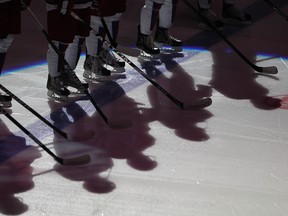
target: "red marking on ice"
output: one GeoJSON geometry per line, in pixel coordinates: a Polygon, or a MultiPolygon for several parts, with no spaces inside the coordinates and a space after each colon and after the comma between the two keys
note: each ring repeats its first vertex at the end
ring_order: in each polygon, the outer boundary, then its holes
{"type": "Polygon", "coordinates": [[[267,105],[271,107],[282,109],[287,109],[288,111],[288,95],[277,95],[279,96],[275,96],[267,98],[265,98],[267,99],[263,102],[267,105]]]}
{"type": "Polygon", "coordinates": [[[282,97],[278,98],[281,99],[281,107],[278,108],[284,109],[288,109],[288,96],[284,96],[281,98],[282,97]]]}
{"type": "Polygon", "coordinates": [[[287,109],[288,111],[288,95],[275,95],[277,96],[270,97],[266,97],[263,102],[264,102],[265,105],[272,108],[277,109],[287,109]]]}

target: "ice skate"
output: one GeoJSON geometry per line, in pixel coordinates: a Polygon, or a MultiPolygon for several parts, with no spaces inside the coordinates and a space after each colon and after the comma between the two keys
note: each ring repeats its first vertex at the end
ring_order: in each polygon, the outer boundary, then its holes
{"type": "Polygon", "coordinates": [[[182,50],[182,41],[171,36],[169,33],[168,29],[164,28],[158,27],[155,34],[154,41],[155,46],[161,49],[161,47],[166,46],[172,47],[171,48],[171,50],[175,52],[181,52],[182,50]]]}
{"type": "Polygon", "coordinates": [[[0,93],[0,107],[3,108],[8,108],[12,107],[12,102],[11,104],[12,98],[10,96],[0,93]]]}
{"type": "Polygon", "coordinates": [[[70,93],[70,92],[64,85],[61,81],[59,77],[52,77],[49,75],[48,74],[47,86],[46,86],[48,90],[47,94],[48,96],[49,97],[57,101],[64,102],[65,102],[68,100],[68,96],[70,93]]]}
{"type": "Polygon", "coordinates": [[[60,80],[63,84],[64,86],[68,88],[71,87],[70,93],[72,94],[85,95],[85,93],[87,90],[89,86],[88,87],[88,83],[81,82],[79,78],[77,76],[73,70],[66,70],[62,72],[60,76],[60,80]]]}
{"type": "MultiPolygon", "coordinates": [[[[224,25],[223,23],[216,15],[211,9],[200,9],[199,12],[202,16],[208,22],[219,31],[223,31],[223,27],[224,25]]],[[[204,20],[200,18],[198,25],[199,28],[205,30],[211,31],[211,29],[204,20]]]]}
{"type": "Polygon", "coordinates": [[[114,55],[113,51],[105,49],[102,49],[99,56],[102,63],[106,64],[112,67],[113,68],[112,72],[118,73],[122,73],[125,72],[125,62],[119,58],[118,58],[114,55]]]}
{"type": "Polygon", "coordinates": [[[113,77],[111,75],[111,71],[106,68],[103,66],[99,57],[100,56],[94,57],[90,55],[87,55],[84,64],[84,70],[83,77],[89,80],[94,81],[109,81],[113,80],[113,77]]]}
{"type": "Polygon", "coordinates": [[[251,24],[252,20],[251,15],[250,15],[239,10],[235,5],[225,4],[223,6],[222,13],[223,21],[225,24],[234,25],[247,25],[251,24]]]}
{"type": "Polygon", "coordinates": [[[138,26],[138,35],[136,43],[136,47],[140,50],[140,56],[138,57],[151,58],[159,58],[160,56],[160,52],[159,48],[154,45],[152,37],[149,35],[142,34],[140,31],[140,26],[138,26]]]}

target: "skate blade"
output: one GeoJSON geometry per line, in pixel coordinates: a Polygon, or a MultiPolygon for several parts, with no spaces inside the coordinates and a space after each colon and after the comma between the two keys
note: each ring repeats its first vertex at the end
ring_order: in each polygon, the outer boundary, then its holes
{"type": "Polygon", "coordinates": [[[104,82],[113,81],[114,79],[115,78],[110,75],[111,76],[98,76],[100,75],[96,76],[97,75],[92,76],[88,75],[84,75],[85,73],[84,71],[83,77],[84,77],[85,80],[93,82],[104,82]]]}
{"type": "Polygon", "coordinates": [[[10,101],[6,101],[4,102],[0,102],[0,107],[3,108],[11,108],[12,107],[12,103],[10,101]]]}
{"type": "Polygon", "coordinates": [[[125,73],[126,71],[124,67],[112,67],[114,68],[110,71],[113,73],[125,73]]]}
{"type": "Polygon", "coordinates": [[[87,89],[77,89],[72,87],[68,87],[68,91],[69,90],[71,95],[74,96],[85,96],[86,94],[87,89]]]}
{"type": "Polygon", "coordinates": [[[138,58],[141,58],[145,60],[158,59],[160,58],[160,53],[158,54],[151,54],[147,53],[142,50],[140,50],[140,56],[139,54],[138,58]]]}
{"type": "Polygon", "coordinates": [[[54,100],[58,102],[67,102],[68,100],[68,96],[63,95],[59,95],[55,93],[50,90],[48,90],[47,95],[49,98],[54,100]]]}
{"type": "Polygon", "coordinates": [[[154,42],[154,45],[160,49],[162,51],[160,52],[167,53],[171,53],[182,52],[183,50],[182,46],[172,46],[166,45],[163,43],[154,42]]]}

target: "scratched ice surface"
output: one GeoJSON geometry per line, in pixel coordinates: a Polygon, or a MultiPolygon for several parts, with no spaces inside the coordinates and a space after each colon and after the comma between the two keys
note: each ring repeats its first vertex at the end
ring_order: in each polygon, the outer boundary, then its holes
{"type": "MultiPolygon", "coordinates": [[[[160,60],[149,62],[130,57],[129,59],[178,100],[188,105],[202,97],[211,97],[214,103],[207,108],[199,111],[182,110],[158,89],[126,63],[126,73],[113,75],[117,78],[114,82],[100,83],[90,83],[90,93],[107,117],[114,121],[128,119],[133,122],[132,128],[116,129],[109,128],[86,97],[74,97],[64,104],[51,102],[46,95],[46,87],[47,67],[45,63],[7,74],[1,77],[0,82],[7,88],[58,128],[77,137],[94,132],[88,140],[67,141],[14,100],[11,114],[56,155],[65,159],[87,154],[92,158],[90,163],[77,166],[62,166],[4,116],[0,116],[1,121],[0,202],[0,215],[8,215],[49,216],[62,215],[77,216],[81,215],[106,216],[158,216],[162,215],[177,216],[277,216],[288,215],[288,144],[287,120],[288,98],[287,87],[288,79],[287,40],[286,21],[266,6],[263,15],[255,12],[256,20],[253,25],[241,28],[228,28],[229,39],[254,63],[262,67],[276,66],[279,71],[277,75],[259,75],[213,33],[207,33],[191,28],[190,32],[179,20],[173,29],[185,42],[185,50],[179,54],[163,54],[160,60]],[[281,23],[282,28],[272,23],[281,23]],[[268,29],[272,31],[268,34],[263,33],[268,29]]],[[[240,4],[251,12],[258,10],[260,3],[256,1],[244,1],[240,4]]],[[[84,57],[82,55],[76,70],[77,75],[82,79],[84,57]]],[[[184,5],[180,4],[181,15],[190,16],[184,5]]],[[[120,34],[120,41],[125,39],[125,31],[120,34]]],[[[185,19],[185,25],[190,23],[185,19]]],[[[135,23],[129,23],[133,28],[135,23]]]]}

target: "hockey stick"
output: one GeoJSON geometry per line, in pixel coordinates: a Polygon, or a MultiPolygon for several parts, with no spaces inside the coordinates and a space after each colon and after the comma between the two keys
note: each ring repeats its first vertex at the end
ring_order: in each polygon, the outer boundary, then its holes
{"type": "Polygon", "coordinates": [[[44,150],[51,156],[59,163],[62,165],[67,166],[73,166],[86,164],[90,162],[91,160],[90,155],[88,155],[88,154],[72,158],[61,158],[57,156],[51,151],[40,141],[33,135],[22,125],[14,118],[4,109],[0,107],[0,113],[2,113],[18,127],[27,135],[44,150]]]}
{"type": "Polygon", "coordinates": [[[145,78],[153,85],[159,90],[173,102],[180,108],[184,110],[195,110],[202,109],[212,104],[212,99],[209,97],[200,99],[200,100],[194,102],[193,104],[187,105],[177,99],[169,93],[162,87],[156,82],[147,75],[137,66],[124,55],[102,38],[106,44],[108,46],[118,55],[133,68],[145,78]]]}
{"type": "Polygon", "coordinates": [[[198,10],[194,8],[192,4],[187,0],[184,0],[184,1],[188,7],[192,9],[206,24],[222,38],[237,54],[251,67],[256,71],[261,73],[270,74],[276,74],[278,73],[278,69],[275,66],[261,67],[254,64],[244,55],[226,38],[226,36],[210,23],[202,14],[198,12],[198,10]]]}
{"type": "Polygon", "coordinates": [[[44,118],[38,113],[27,104],[25,103],[19,98],[6,88],[1,84],[0,83],[0,88],[6,93],[14,99],[20,104],[36,116],[46,124],[58,133],[63,137],[66,139],[68,139],[68,137],[66,133],[56,127],[44,118]]]}
{"type": "MultiPolygon", "coordinates": [[[[119,122],[114,122],[109,120],[98,105],[97,104],[87,89],[86,88],[85,93],[88,97],[90,101],[93,105],[102,118],[109,127],[117,129],[126,128],[131,127],[132,123],[130,120],[126,119],[119,122]]],[[[38,19],[29,7],[27,7],[28,10],[38,24],[39,27],[41,31],[45,36],[47,40],[54,50],[64,63],[66,68],[67,67],[70,70],[72,70],[69,64],[66,60],[64,56],[60,53],[58,49],[54,43],[49,37],[48,33],[47,33],[42,25],[38,19]]],[[[76,75],[77,80],[79,83],[79,85],[83,85],[77,76],[76,75]]]]}
{"type": "MultiPolygon", "coordinates": [[[[212,102],[211,98],[204,98],[195,102],[194,104],[190,105],[186,105],[182,102],[177,99],[169,93],[162,87],[148,76],[137,66],[132,62],[123,54],[120,52],[112,45],[103,38],[104,37],[99,36],[100,41],[101,40],[111,49],[118,55],[133,68],[138,72],[151,83],[158,89],[166,96],[171,100],[179,107],[182,109],[187,110],[195,110],[204,108],[212,104],[212,102]]],[[[85,24],[85,21],[78,16],[78,15],[73,12],[70,14],[76,19],[80,21],[85,24]]]]}
{"type": "Polygon", "coordinates": [[[37,117],[47,125],[63,137],[68,140],[82,140],[86,138],[73,136],[72,134],[68,134],[64,132],[58,128],[56,127],[48,121],[42,116],[33,109],[27,104],[10,91],[1,84],[0,85],[0,89],[1,89],[10,96],[14,99],[25,108],[37,117]]]}
{"type": "Polygon", "coordinates": [[[284,18],[285,18],[286,21],[288,21],[288,15],[287,15],[277,6],[272,2],[274,1],[268,0],[264,0],[267,4],[271,6],[274,11],[278,13],[278,14],[284,18]]]}

